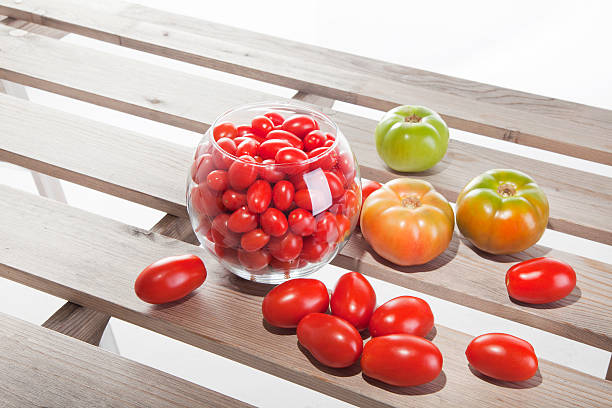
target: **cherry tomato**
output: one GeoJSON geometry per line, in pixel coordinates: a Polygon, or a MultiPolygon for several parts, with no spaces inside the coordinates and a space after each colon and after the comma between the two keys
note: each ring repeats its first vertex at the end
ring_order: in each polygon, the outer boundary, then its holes
{"type": "Polygon", "coordinates": [[[261,137],[265,137],[274,127],[274,123],[267,117],[263,116],[255,116],[251,122],[251,127],[256,135],[261,137]]]}
{"type": "Polygon", "coordinates": [[[308,188],[304,178],[304,173],[300,174],[294,175],[289,178],[289,180],[293,185],[295,189],[295,190],[299,190],[306,189],[308,188]]]}
{"type": "Polygon", "coordinates": [[[283,116],[276,112],[268,112],[263,115],[264,116],[270,119],[275,127],[281,125],[284,121],[284,120],[283,116]]]}
{"type": "Polygon", "coordinates": [[[290,181],[283,180],[275,184],[272,194],[274,205],[278,210],[284,211],[288,209],[291,205],[293,201],[295,190],[293,185],[290,181]]]}
{"type": "Polygon", "coordinates": [[[318,130],[313,130],[307,134],[304,138],[303,142],[304,150],[308,152],[320,147],[322,147],[326,140],[327,140],[326,136],[322,131],[318,130]]]}
{"type": "Polygon", "coordinates": [[[238,259],[241,264],[249,271],[254,272],[260,271],[268,266],[272,258],[270,254],[265,250],[261,250],[249,252],[240,250],[238,252],[238,259]]]}
{"type": "Polygon", "coordinates": [[[295,328],[303,317],[311,313],[323,313],[327,311],[329,303],[329,295],[326,287],[321,281],[314,279],[303,279],[300,278],[287,281],[273,288],[264,298],[262,304],[262,310],[264,318],[268,323],[276,327],[291,328],[295,328]]]}
{"type": "Polygon", "coordinates": [[[324,172],[326,178],[328,183],[332,198],[335,200],[343,196],[344,194],[344,189],[343,184],[340,178],[336,174],[326,171],[328,172],[324,172]]]}
{"type": "Polygon", "coordinates": [[[199,222],[199,224],[195,231],[196,232],[200,234],[204,235],[208,234],[211,228],[212,224],[212,222],[208,216],[204,215],[203,215],[198,218],[199,222]]]}
{"type": "Polygon", "coordinates": [[[367,342],[363,350],[361,361],[362,370],[364,375],[394,386],[404,387],[421,385],[436,379],[442,370],[443,360],[440,350],[432,343],[424,338],[407,334],[394,334],[374,338],[367,342]]]}
{"type": "Polygon", "coordinates": [[[289,142],[291,146],[301,150],[303,149],[303,143],[301,139],[293,134],[282,130],[273,130],[266,135],[266,140],[285,140],[289,142]]]}
{"type": "Polygon", "coordinates": [[[288,221],[291,232],[298,235],[303,236],[308,236],[314,233],[316,225],[316,221],[314,217],[310,212],[300,208],[294,210],[290,213],[288,217],[288,221]]]}
{"type": "Polygon", "coordinates": [[[353,155],[349,152],[345,151],[338,154],[338,167],[342,172],[346,180],[352,180],[355,176],[356,172],[355,165],[354,166],[355,161],[353,155]]]}
{"type": "Polygon", "coordinates": [[[315,359],[326,366],[337,368],[348,367],[355,363],[359,358],[363,349],[363,341],[358,331],[348,322],[338,317],[321,313],[311,313],[301,319],[297,327],[297,335],[299,343],[310,352],[315,359]]]}
{"type": "Polygon", "coordinates": [[[333,315],[340,317],[352,324],[358,330],[362,330],[368,327],[368,324],[376,306],[376,295],[373,288],[364,276],[357,272],[349,272],[340,277],[338,281],[331,297],[331,311],[333,315]]]}
{"type": "Polygon", "coordinates": [[[362,183],[362,203],[366,202],[365,201],[371,193],[377,190],[383,186],[379,183],[375,181],[368,180],[368,181],[362,183]]]}
{"type": "Polygon", "coordinates": [[[270,204],[272,197],[272,189],[270,185],[267,181],[261,180],[257,180],[250,186],[247,192],[247,202],[249,210],[253,213],[261,213],[265,211],[270,204]]]}
{"type": "Polygon", "coordinates": [[[275,159],[276,155],[280,149],[288,147],[292,147],[291,143],[286,140],[280,139],[273,139],[269,140],[265,140],[259,147],[258,151],[258,155],[265,159],[275,159]]]}
{"type": "Polygon", "coordinates": [[[316,226],[314,235],[317,240],[321,241],[325,241],[329,243],[335,243],[339,237],[339,233],[338,226],[336,218],[332,213],[328,212],[324,212],[324,213],[316,217],[318,218],[316,226]]]}
{"type": "Polygon", "coordinates": [[[214,249],[215,254],[216,254],[221,258],[225,260],[234,264],[238,263],[237,255],[237,251],[236,250],[232,248],[228,248],[217,244],[215,244],[214,249]]]}
{"type": "Polygon", "coordinates": [[[538,366],[538,361],[533,347],[526,341],[512,335],[499,333],[492,333],[479,336],[472,340],[468,346],[465,353],[470,365],[475,369],[488,376],[499,380],[508,381],[523,381],[529,379],[536,373],[538,366]]]}
{"type": "Polygon", "coordinates": [[[306,210],[312,211],[312,203],[309,190],[307,189],[303,189],[295,192],[294,199],[295,202],[297,206],[306,210]]]}
{"type": "Polygon", "coordinates": [[[192,205],[198,213],[207,215],[211,217],[215,216],[223,211],[223,206],[220,195],[216,192],[210,189],[204,184],[200,184],[200,185],[193,187],[191,191],[191,203],[192,205]]]}
{"type": "Polygon", "coordinates": [[[208,187],[214,190],[219,191],[224,191],[227,187],[228,183],[227,178],[227,172],[223,170],[215,170],[208,174],[207,179],[207,183],[208,187]]]}
{"type": "Polygon", "coordinates": [[[234,191],[235,190],[228,189],[223,193],[222,198],[222,203],[229,211],[234,211],[243,206],[246,205],[246,194],[234,191]]]}
{"type": "Polygon", "coordinates": [[[301,236],[288,232],[284,235],[279,237],[272,237],[268,244],[268,250],[273,257],[281,261],[286,262],[296,259],[300,254],[303,244],[301,236]]]}
{"type": "Polygon", "coordinates": [[[230,231],[237,233],[244,233],[252,230],[257,227],[258,223],[258,219],[257,215],[249,211],[247,207],[242,207],[232,213],[229,218],[227,224],[230,231]]]}
{"type": "Polygon", "coordinates": [[[260,222],[263,230],[268,234],[274,237],[278,237],[283,235],[287,232],[288,228],[287,220],[285,216],[282,212],[275,208],[268,208],[261,216],[260,222]]]}
{"type": "Polygon", "coordinates": [[[241,242],[241,246],[244,250],[249,252],[256,251],[264,247],[270,241],[270,236],[261,229],[254,229],[242,235],[240,242],[241,242]]]}
{"type": "Polygon", "coordinates": [[[294,147],[286,147],[281,149],[276,153],[275,160],[277,162],[275,163],[285,165],[281,167],[285,173],[290,175],[297,174],[306,170],[308,165],[302,162],[308,159],[308,157],[306,153],[294,147]]]}
{"type": "Polygon", "coordinates": [[[258,172],[257,166],[252,156],[245,155],[238,158],[238,160],[234,161],[229,168],[228,173],[228,179],[231,187],[236,190],[244,190],[256,180],[258,172]]]}
{"type": "Polygon", "coordinates": [[[285,174],[279,169],[275,166],[275,161],[272,159],[266,159],[262,161],[263,166],[260,166],[259,173],[260,177],[273,184],[285,178],[285,174]]]}
{"type": "Polygon", "coordinates": [[[254,156],[257,154],[260,143],[255,140],[256,139],[251,138],[247,138],[239,144],[236,149],[235,155],[239,157],[245,155],[254,156]]]}
{"type": "Polygon", "coordinates": [[[369,325],[369,330],[372,337],[376,337],[391,334],[397,334],[404,333],[424,337],[430,332],[434,324],[434,316],[427,302],[419,298],[410,296],[401,296],[390,300],[377,308],[371,318],[369,325]]]}
{"type": "Polygon", "coordinates": [[[251,134],[254,134],[254,130],[249,126],[243,125],[236,127],[237,131],[237,137],[240,137],[251,134]]]}
{"type": "Polygon", "coordinates": [[[160,304],[175,301],[184,297],[203,284],[207,276],[207,272],[203,261],[198,257],[194,255],[183,255],[164,258],[155,262],[148,266],[140,273],[135,282],[134,289],[137,296],[142,300],[148,303],[155,304],[160,304]]]}
{"type": "Polygon", "coordinates": [[[565,297],[571,293],[576,284],[576,274],[571,266],[563,262],[551,258],[541,257],[518,263],[511,267],[506,274],[506,284],[509,295],[516,300],[527,303],[536,304],[543,304],[557,301],[565,297]]]}
{"type": "Polygon", "coordinates": [[[224,247],[233,247],[237,246],[240,241],[240,236],[232,231],[228,228],[228,222],[230,215],[226,213],[221,213],[215,217],[212,223],[211,230],[211,234],[212,240],[216,245],[224,247]]]}
{"type": "Polygon", "coordinates": [[[303,239],[303,244],[302,251],[300,255],[301,259],[311,262],[316,262],[322,259],[329,251],[330,247],[327,242],[322,242],[317,240],[313,237],[310,236],[303,239]]]}
{"type": "Polygon", "coordinates": [[[334,140],[326,140],[324,144],[323,143],[323,147],[328,148],[332,147],[334,144],[334,140]]]}
{"type": "Polygon", "coordinates": [[[345,216],[341,214],[336,214],[336,219],[338,227],[339,236],[338,241],[339,242],[343,241],[348,235],[350,232],[351,227],[351,223],[349,219],[345,216]]]}
{"type": "Polygon", "coordinates": [[[236,148],[235,142],[231,139],[227,138],[220,138],[217,142],[219,148],[215,148],[212,152],[213,161],[217,169],[228,169],[234,161],[233,155],[235,154],[236,148]]]}
{"type": "Polygon", "coordinates": [[[197,184],[199,184],[205,181],[207,176],[210,172],[214,170],[215,166],[213,162],[212,154],[202,154],[195,160],[192,166],[191,172],[192,178],[197,184]]]}
{"type": "Polygon", "coordinates": [[[334,135],[330,133],[325,133],[326,139],[327,140],[335,141],[336,139],[334,135]]]}
{"type": "Polygon", "coordinates": [[[317,122],[312,118],[308,116],[304,115],[294,115],[284,121],[282,125],[282,129],[291,133],[292,133],[301,138],[303,138],[310,132],[319,128],[317,122]]]}
{"type": "Polygon", "coordinates": [[[344,202],[342,210],[342,213],[351,219],[354,216],[359,214],[361,207],[361,203],[359,197],[355,191],[351,190],[346,190],[344,198],[344,202]]]}
{"type": "Polygon", "coordinates": [[[237,130],[233,123],[225,122],[218,125],[213,128],[213,135],[215,142],[222,138],[227,138],[234,139],[237,135],[237,130]]]}
{"type": "Polygon", "coordinates": [[[330,170],[336,165],[337,161],[337,156],[336,152],[332,150],[327,147],[321,147],[311,150],[308,154],[308,158],[317,158],[311,163],[310,168],[313,169],[320,168],[324,170],[330,170]]]}

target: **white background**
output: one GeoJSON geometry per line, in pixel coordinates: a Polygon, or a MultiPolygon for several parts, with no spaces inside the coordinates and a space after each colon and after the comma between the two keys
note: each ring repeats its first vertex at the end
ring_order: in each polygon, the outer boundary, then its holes
{"type": "MultiPolygon", "coordinates": [[[[611,2],[514,1],[505,3],[484,1],[461,2],[441,1],[416,2],[396,1],[359,2],[355,1],[236,1],[138,0],[143,4],[243,28],[473,80],[612,109],[611,2]]],[[[270,407],[349,406],[342,402],[126,323],[113,319],[112,326],[121,354],[256,405],[270,407]]],[[[430,302],[438,324],[476,335],[493,331],[509,332],[524,338],[533,344],[539,356],[600,377],[605,375],[610,353],[429,296],[417,294],[430,302]]],[[[193,147],[201,135],[28,88],[29,98],[36,102],[193,147]]],[[[62,182],[69,204],[143,228],[150,228],[164,214],[153,210],[68,183],[62,182]]],[[[0,278],[0,310],[40,325],[64,301],[0,278]]],[[[291,97],[295,91],[252,81],[70,35],[63,40],[250,87],[283,97],[291,97]]],[[[514,145],[451,129],[451,137],[612,177],[611,167],[514,145]]],[[[540,244],[612,263],[611,247],[547,230],[540,244]]],[[[0,162],[0,182],[36,193],[29,171],[0,162]]],[[[380,303],[396,296],[415,292],[372,279],[380,303]]],[[[331,287],[343,271],[330,265],[315,275],[331,287]]],[[[335,108],[378,119],[382,113],[337,102],[335,108]]]]}

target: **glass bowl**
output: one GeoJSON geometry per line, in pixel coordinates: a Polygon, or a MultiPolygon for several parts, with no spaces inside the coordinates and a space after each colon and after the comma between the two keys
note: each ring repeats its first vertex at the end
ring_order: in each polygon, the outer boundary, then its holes
{"type": "Polygon", "coordinates": [[[202,246],[207,247],[228,270],[245,279],[268,283],[278,283],[290,278],[307,276],[327,264],[345,245],[358,222],[362,196],[358,164],[346,139],[336,124],[324,114],[300,104],[267,102],[240,106],[223,113],[206,132],[196,150],[187,183],[187,207],[193,229],[202,246]],[[271,143],[264,143],[268,140],[277,140],[271,143]],[[292,136],[282,131],[291,131],[292,136]]]}

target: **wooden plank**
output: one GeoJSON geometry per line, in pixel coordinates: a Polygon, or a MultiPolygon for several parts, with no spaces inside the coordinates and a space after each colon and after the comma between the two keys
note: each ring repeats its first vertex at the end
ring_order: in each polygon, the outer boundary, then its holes
{"type": "Polygon", "coordinates": [[[449,124],[456,128],[607,164],[612,164],[612,143],[609,137],[612,126],[612,112],[606,110],[460,79],[269,36],[116,0],[84,5],[79,0],[56,0],[52,4],[44,0],[30,0],[20,3],[9,0],[0,0],[0,13],[140,50],[336,99],[384,110],[410,101],[428,106],[441,113],[449,124]]]}
{"type": "Polygon", "coordinates": [[[612,356],[611,356],[607,372],[605,378],[607,380],[612,381],[612,356]]]}
{"type": "Polygon", "coordinates": [[[58,332],[93,345],[98,346],[104,331],[110,318],[108,314],[100,312],[80,306],[71,302],[68,302],[59,309],[46,321],[41,326],[58,332]]]}
{"type": "Polygon", "coordinates": [[[0,313],[0,400],[4,408],[55,407],[143,407],[220,407],[246,407],[250,405],[181,379],[68,337],[0,313]]]}
{"type": "MultiPolygon", "coordinates": [[[[51,40],[31,34],[15,37],[10,35],[8,29],[0,27],[0,49],[4,50],[4,58],[0,59],[0,77],[148,118],[194,130],[205,130],[220,112],[242,103],[275,99],[269,95],[116,56],[51,40]],[[202,95],[214,95],[214,98],[203,98],[202,95]]],[[[451,200],[455,200],[460,190],[472,177],[491,168],[512,166],[533,175],[546,192],[551,204],[550,228],[612,245],[612,179],[537,161],[474,145],[451,140],[448,153],[441,163],[430,170],[409,176],[426,178],[451,200]]],[[[384,165],[372,147],[375,121],[323,108],[339,125],[349,140],[361,165],[362,175],[368,178],[385,181],[399,176],[384,165]]],[[[332,100],[318,97],[321,105],[328,106],[332,100]]]]}
{"type": "Polygon", "coordinates": [[[0,275],[161,333],[357,405],[372,407],[406,406],[424,407],[437,406],[513,406],[536,407],[546,405],[554,397],[556,406],[604,406],[611,403],[610,383],[546,361],[540,361],[540,374],[521,385],[485,381],[470,372],[463,351],[472,337],[440,326],[434,339],[445,358],[443,374],[430,384],[406,389],[389,389],[382,384],[364,380],[358,366],[341,370],[328,369],[312,363],[308,356],[299,350],[293,334],[266,328],[261,320],[261,299],[270,287],[240,279],[223,269],[204,249],[95,215],[52,201],[0,186],[0,195],[5,199],[0,202],[0,275]],[[143,267],[161,257],[192,252],[204,259],[209,273],[206,284],[185,300],[161,306],[148,305],[140,301],[133,292],[133,281],[143,267]]]}
{"type": "MultiPolygon", "coordinates": [[[[559,251],[537,246],[526,252],[513,257],[491,257],[476,253],[463,242],[457,234],[448,250],[437,259],[426,265],[412,268],[395,267],[371,255],[369,247],[359,234],[355,234],[349,244],[333,262],[384,279],[471,307],[545,329],[559,335],[612,351],[612,327],[609,296],[612,286],[612,266],[559,251]],[[563,307],[537,308],[516,304],[508,299],[502,277],[510,262],[530,256],[543,254],[564,260],[574,266],[579,276],[579,288],[570,299],[562,302],[563,307]]],[[[0,96],[0,133],[5,136],[0,151],[0,159],[8,161],[129,199],[138,199],[142,204],[163,210],[171,208],[174,215],[185,216],[184,198],[185,178],[191,157],[188,149],[87,120],[12,98],[0,96]]]]}
{"type": "Polygon", "coordinates": [[[193,231],[192,227],[188,219],[174,216],[170,214],[167,214],[152,227],[150,231],[195,245],[199,245],[199,242],[193,231]]]}

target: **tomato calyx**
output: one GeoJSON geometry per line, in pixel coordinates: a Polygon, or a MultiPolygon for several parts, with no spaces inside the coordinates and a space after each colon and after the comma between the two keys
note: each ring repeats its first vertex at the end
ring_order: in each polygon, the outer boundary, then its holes
{"type": "Polygon", "coordinates": [[[411,195],[411,196],[404,197],[401,199],[401,203],[402,207],[408,207],[414,209],[415,209],[421,206],[422,204],[419,198],[415,195],[411,195]]]}
{"type": "Polygon", "coordinates": [[[409,116],[406,116],[404,120],[405,122],[412,123],[419,123],[422,119],[422,117],[420,117],[413,113],[409,116]]]}
{"type": "Polygon", "coordinates": [[[516,186],[512,183],[506,182],[501,184],[500,184],[497,190],[500,195],[505,198],[514,196],[516,193],[516,186]]]}

